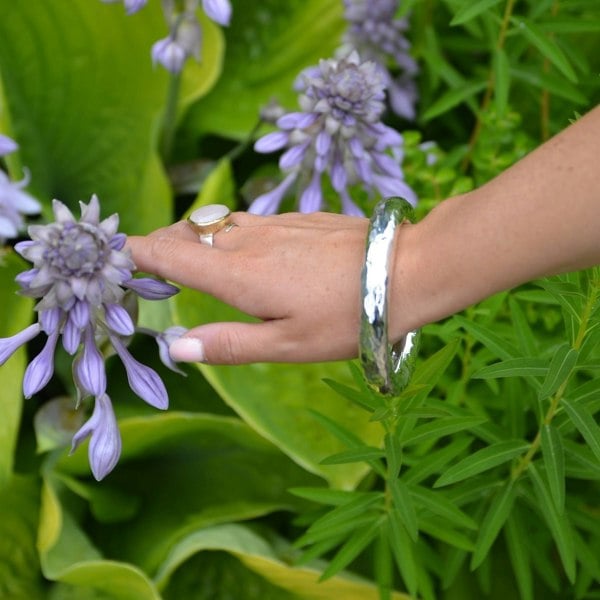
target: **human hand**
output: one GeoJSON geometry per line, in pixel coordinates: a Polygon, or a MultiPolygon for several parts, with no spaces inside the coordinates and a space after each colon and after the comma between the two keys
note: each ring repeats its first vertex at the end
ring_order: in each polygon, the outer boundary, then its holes
{"type": "Polygon", "coordinates": [[[219,364],[236,364],[256,362],[306,362],[347,359],[357,357],[360,316],[360,281],[368,223],[367,219],[327,213],[298,214],[293,213],[264,217],[235,212],[232,219],[239,227],[215,234],[213,247],[201,244],[197,236],[184,221],[142,237],[132,236],[127,239],[135,264],[141,270],[209,294],[262,321],[258,323],[227,322],[197,325],[171,346],[171,356],[177,361],[219,364]]]}

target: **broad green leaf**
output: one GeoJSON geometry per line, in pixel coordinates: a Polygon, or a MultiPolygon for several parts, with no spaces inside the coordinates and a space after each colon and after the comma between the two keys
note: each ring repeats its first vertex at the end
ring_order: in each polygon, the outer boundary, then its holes
{"type": "MultiPolygon", "coordinates": [[[[336,393],[321,381],[327,377],[346,385],[351,383],[345,363],[313,364],[258,364],[229,367],[223,366],[197,365],[201,372],[228,405],[232,408],[257,432],[274,443],[302,467],[325,478],[335,488],[353,488],[369,468],[360,464],[327,466],[320,464],[323,458],[348,448],[316,419],[315,411],[322,413],[332,422],[349,431],[360,431],[362,445],[380,446],[384,433],[378,423],[365,422],[365,412],[336,393]]],[[[245,320],[249,318],[209,296],[189,290],[183,290],[172,300],[175,311],[175,322],[190,328],[204,322],[245,320]]]]}
{"type": "MultiPolygon", "coordinates": [[[[115,212],[122,213],[120,229],[127,233],[145,233],[172,220],[170,194],[167,181],[156,153],[156,122],[162,110],[167,88],[167,71],[153,68],[149,53],[153,42],[164,35],[164,22],[159,3],[153,3],[129,19],[119,7],[89,0],[72,0],[62,3],[34,0],[24,3],[0,0],[0,71],[12,129],[20,144],[22,162],[32,174],[31,190],[45,203],[48,212],[50,198],[57,197],[76,209],[78,200],[88,200],[92,193],[100,195],[103,217],[115,212]]],[[[219,57],[208,51],[205,58],[216,62],[219,57]]]]}
{"type": "Polygon", "coordinates": [[[549,397],[567,380],[576,364],[579,352],[565,343],[556,350],[548,367],[548,371],[546,377],[538,394],[538,399],[542,400],[549,397]]]}
{"type": "Polygon", "coordinates": [[[227,46],[222,75],[211,93],[193,105],[185,120],[183,128],[199,135],[210,133],[241,139],[245,139],[258,121],[261,108],[274,98],[289,111],[297,110],[297,94],[292,87],[295,78],[304,68],[317,64],[319,59],[331,56],[340,43],[343,30],[342,5],[335,0],[289,0],[284,3],[273,0],[239,0],[233,3],[233,20],[225,32],[227,46]]]}
{"type": "Polygon", "coordinates": [[[426,122],[443,114],[458,105],[472,98],[477,94],[484,90],[487,84],[485,81],[475,81],[449,90],[443,94],[430,106],[427,108],[422,116],[422,120],[426,122]]]}
{"type": "Polygon", "coordinates": [[[503,116],[507,110],[510,85],[510,67],[509,60],[503,48],[497,48],[494,52],[493,58],[494,62],[494,102],[498,116],[503,116]]]}
{"type": "Polygon", "coordinates": [[[495,443],[472,454],[453,466],[446,470],[444,474],[435,482],[435,487],[451,484],[476,475],[515,458],[529,448],[529,443],[518,440],[509,440],[495,443]]]}
{"type": "Polygon", "coordinates": [[[550,424],[544,424],[541,429],[541,445],[543,458],[549,485],[550,492],[555,503],[559,515],[564,511],[565,495],[565,477],[564,452],[560,435],[554,427],[550,424]]]}
{"type": "Polygon", "coordinates": [[[456,524],[469,529],[477,529],[477,525],[473,519],[463,512],[440,491],[434,491],[422,486],[410,486],[410,494],[413,496],[414,502],[420,509],[425,509],[456,524]]]}
{"type": "Polygon", "coordinates": [[[556,544],[566,575],[571,583],[575,582],[576,572],[576,563],[575,559],[573,537],[570,524],[567,517],[566,513],[559,514],[553,501],[546,485],[535,464],[530,463],[528,467],[528,473],[533,484],[535,493],[541,513],[546,521],[556,544]]]}
{"type": "Polygon", "coordinates": [[[500,3],[501,0],[478,0],[474,2],[468,1],[463,4],[457,11],[450,23],[451,26],[461,25],[474,18],[487,10],[500,3]]]}
{"type": "Polygon", "coordinates": [[[5,480],[0,490],[0,554],[0,597],[12,600],[42,600],[46,598],[45,585],[39,569],[39,561],[36,545],[36,532],[39,507],[39,482],[30,477],[14,476],[9,480],[5,480]]]}
{"type": "MultiPolygon", "coordinates": [[[[15,448],[20,424],[23,398],[22,385],[22,380],[26,362],[26,357],[24,349],[19,349],[0,369],[0,387],[2,391],[0,403],[2,417],[0,419],[0,491],[10,479],[13,469],[15,448]]],[[[30,267],[18,255],[9,251],[4,253],[0,248],[0,304],[3,316],[0,320],[0,337],[11,337],[26,327],[34,320],[33,310],[33,302],[29,299],[15,294],[20,287],[14,281],[15,276],[30,267]]]]}
{"type": "Polygon", "coordinates": [[[561,403],[569,417],[581,434],[596,457],[600,462],[600,428],[591,414],[586,407],[568,400],[563,399],[561,403]]]}
{"type": "MultiPolygon", "coordinates": [[[[287,599],[283,592],[290,593],[292,598],[300,600],[321,600],[325,598],[344,598],[344,600],[378,600],[378,594],[374,585],[359,578],[339,575],[325,581],[319,582],[321,571],[313,567],[294,567],[267,542],[249,528],[239,524],[225,524],[195,531],[183,538],[175,545],[167,558],[161,565],[155,577],[158,586],[163,590],[167,585],[170,578],[176,577],[180,567],[196,553],[210,551],[225,551],[237,558],[244,566],[283,591],[281,598],[287,599]]],[[[407,596],[395,592],[392,596],[393,600],[408,600],[407,596]]],[[[198,582],[202,581],[202,572],[200,572],[198,582]]],[[[197,563],[201,568],[202,562],[197,563]]],[[[216,581],[216,588],[220,587],[216,581]]],[[[239,592],[239,587],[234,588],[239,592]]]]}
{"type": "Polygon", "coordinates": [[[471,565],[472,570],[480,566],[483,561],[486,557],[496,538],[503,526],[511,511],[516,494],[516,488],[513,481],[509,480],[496,494],[481,524],[474,551],[472,556],[471,565]]]}
{"type": "Polygon", "coordinates": [[[542,55],[546,58],[570,81],[574,83],[577,82],[577,76],[567,58],[558,44],[554,42],[551,38],[538,28],[536,24],[522,17],[513,17],[511,19],[516,31],[520,32],[529,42],[539,50],[542,55]]]}
{"type": "MultiPolygon", "coordinates": [[[[101,484],[113,486],[123,493],[138,499],[140,508],[134,517],[129,519],[125,528],[119,523],[103,523],[103,532],[115,547],[113,551],[150,571],[164,557],[175,540],[192,529],[212,524],[259,517],[277,510],[291,510],[305,504],[286,492],[288,488],[322,485],[318,478],[304,471],[268,441],[258,435],[237,418],[191,413],[170,412],[147,417],[130,417],[119,420],[123,442],[123,453],[117,468],[101,484]],[[178,510],[172,510],[175,501],[178,510]]],[[[74,455],[61,458],[57,468],[72,474],[88,475],[87,455],[83,446],[74,455]]]]}
{"type": "Polygon", "coordinates": [[[412,445],[429,440],[436,439],[462,431],[470,429],[487,421],[487,418],[477,417],[444,417],[416,427],[402,441],[404,445],[412,445]]]}
{"type": "Polygon", "coordinates": [[[475,372],[472,377],[475,379],[492,379],[508,377],[534,377],[545,376],[548,372],[548,360],[541,358],[523,357],[506,360],[491,364],[475,372]]]}
{"type": "Polygon", "coordinates": [[[533,591],[533,579],[530,564],[529,546],[527,538],[527,532],[523,524],[518,510],[515,508],[508,516],[504,530],[508,553],[519,590],[521,596],[523,600],[534,600],[533,591]]]}

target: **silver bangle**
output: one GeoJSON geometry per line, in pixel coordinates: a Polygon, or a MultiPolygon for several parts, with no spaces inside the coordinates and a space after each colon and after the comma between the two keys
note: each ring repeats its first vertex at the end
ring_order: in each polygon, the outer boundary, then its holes
{"type": "Polygon", "coordinates": [[[359,349],[359,355],[365,377],[370,386],[385,395],[398,395],[407,385],[414,369],[420,334],[419,330],[411,331],[395,344],[391,345],[388,340],[388,296],[389,268],[396,228],[404,222],[412,220],[412,207],[406,200],[399,198],[389,198],[381,201],[376,205],[370,224],[367,240],[365,261],[361,276],[362,296],[362,306],[359,349]]]}

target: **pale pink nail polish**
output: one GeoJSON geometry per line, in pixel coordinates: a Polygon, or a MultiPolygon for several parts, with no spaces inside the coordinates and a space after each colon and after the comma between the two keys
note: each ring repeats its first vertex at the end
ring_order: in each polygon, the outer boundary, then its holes
{"type": "Polygon", "coordinates": [[[169,346],[169,352],[172,359],[177,362],[205,362],[204,346],[200,339],[193,337],[184,337],[176,340],[169,346]]]}

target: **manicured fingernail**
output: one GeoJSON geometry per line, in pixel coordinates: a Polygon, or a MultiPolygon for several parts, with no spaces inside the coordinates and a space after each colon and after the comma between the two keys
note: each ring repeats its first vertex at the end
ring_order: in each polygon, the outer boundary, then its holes
{"type": "Polygon", "coordinates": [[[177,362],[205,362],[204,346],[200,339],[193,337],[183,337],[174,341],[169,347],[169,352],[172,359],[177,362]]]}

